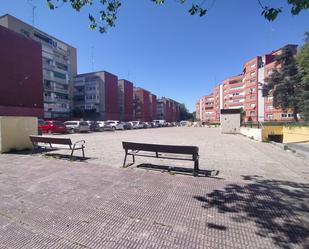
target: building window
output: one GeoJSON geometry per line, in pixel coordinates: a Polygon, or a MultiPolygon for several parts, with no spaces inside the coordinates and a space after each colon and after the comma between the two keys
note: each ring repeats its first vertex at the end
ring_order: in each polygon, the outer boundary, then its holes
{"type": "Polygon", "coordinates": [[[283,113],[281,114],[281,118],[286,118],[287,116],[287,114],[283,113]]]}
{"type": "Polygon", "coordinates": [[[273,119],[273,115],[272,114],[268,114],[267,116],[268,120],[272,120],[273,119]]]}
{"type": "Polygon", "coordinates": [[[255,115],[255,111],[250,111],[250,116],[254,116],[255,115]]]}
{"type": "Polygon", "coordinates": [[[56,63],[57,68],[61,69],[65,71],[69,70],[68,69],[68,66],[65,65],[61,63],[57,62],[56,63]]]}
{"type": "Polygon", "coordinates": [[[66,74],[61,73],[59,72],[53,71],[54,78],[55,77],[63,79],[66,79],[66,74]]]}
{"type": "Polygon", "coordinates": [[[250,99],[255,99],[256,98],[255,95],[252,95],[251,94],[250,99]]]}
{"type": "Polygon", "coordinates": [[[266,108],[268,110],[273,110],[273,106],[271,105],[267,105],[266,108]]]}
{"type": "Polygon", "coordinates": [[[257,65],[253,64],[249,67],[253,68],[257,65]]]}
{"type": "Polygon", "coordinates": [[[253,76],[257,73],[253,72],[249,75],[253,76]]]}

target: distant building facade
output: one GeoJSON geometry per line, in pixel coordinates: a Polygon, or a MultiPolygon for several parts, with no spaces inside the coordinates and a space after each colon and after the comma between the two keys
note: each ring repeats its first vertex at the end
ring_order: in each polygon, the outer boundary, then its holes
{"type": "Polygon", "coordinates": [[[43,118],[44,112],[42,74],[42,52],[41,44],[25,37],[15,32],[1,26],[0,27],[0,76],[0,116],[33,116],[43,118]]]}
{"type": "Polygon", "coordinates": [[[127,80],[123,79],[122,80],[118,80],[118,98],[119,104],[120,120],[124,121],[128,121],[133,120],[133,83],[127,80]]]}
{"type": "MultiPolygon", "coordinates": [[[[211,112],[215,113],[215,119],[218,120],[218,108],[223,109],[237,109],[241,108],[245,114],[244,118],[246,122],[250,121],[254,122],[261,121],[269,121],[273,120],[278,121],[291,121],[293,118],[293,113],[290,111],[284,111],[273,106],[273,96],[263,97],[262,92],[263,85],[267,83],[267,79],[275,69],[280,69],[281,65],[275,60],[275,56],[281,54],[283,47],[268,54],[261,56],[257,56],[245,62],[243,68],[243,73],[239,75],[230,77],[222,81],[222,85],[214,87],[214,93],[200,98],[196,104],[196,119],[203,121],[211,121],[211,112]],[[209,101],[212,95],[214,99],[214,104],[212,105],[209,101]],[[213,106],[213,110],[209,108],[213,106]]],[[[297,52],[297,45],[286,45],[294,49],[295,56],[297,52]]]]}
{"type": "Polygon", "coordinates": [[[138,87],[134,87],[133,91],[134,93],[134,105],[133,103],[134,109],[134,119],[137,120],[146,122],[153,121],[151,120],[150,109],[150,92],[142,88],[138,87]]]}
{"type": "Polygon", "coordinates": [[[162,97],[162,98],[157,99],[157,119],[161,120],[165,120],[168,122],[173,122],[180,121],[180,104],[174,100],[173,100],[169,98],[162,97]]]}
{"type": "Polygon", "coordinates": [[[93,72],[82,74],[77,75],[74,80],[73,95],[74,116],[77,117],[89,118],[99,120],[107,120],[112,119],[119,120],[120,116],[118,94],[118,80],[117,76],[105,71],[100,71],[96,72],[93,72]]]}
{"type": "Polygon", "coordinates": [[[73,79],[77,72],[77,68],[76,49],[73,47],[57,39],[52,36],[41,31],[30,25],[25,23],[18,19],[10,15],[5,15],[0,17],[0,25],[5,27],[41,44],[41,57],[43,68],[42,67],[43,78],[41,83],[43,87],[42,95],[44,96],[44,118],[61,118],[65,119],[69,118],[72,105],[72,97],[70,88],[73,84],[73,79]]]}
{"type": "Polygon", "coordinates": [[[156,95],[152,94],[150,94],[149,96],[150,104],[149,102],[150,107],[149,105],[150,113],[150,119],[151,121],[156,119],[157,115],[157,99],[156,95]]]}

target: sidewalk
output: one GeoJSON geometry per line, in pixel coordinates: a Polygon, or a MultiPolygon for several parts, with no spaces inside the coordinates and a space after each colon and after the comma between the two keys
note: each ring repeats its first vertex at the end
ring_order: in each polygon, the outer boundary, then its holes
{"type": "Polygon", "coordinates": [[[26,155],[0,155],[0,248],[206,248],[292,248],[304,248],[309,235],[308,224],[309,183],[295,180],[276,180],[254,175],[244,174],[241,181],[233,181],[215,178],[174,175],[134,168],[125,169],[84,162],[73,162],[26,155]]]}

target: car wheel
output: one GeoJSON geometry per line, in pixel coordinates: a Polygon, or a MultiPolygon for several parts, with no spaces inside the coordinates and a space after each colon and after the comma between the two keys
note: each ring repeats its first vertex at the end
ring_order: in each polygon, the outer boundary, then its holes
{"type": "Polygon", "coordinates": [[[71,134],[73,134],[75,132],[74,129],[70,129],[69,132],[71,134]]]}
{"type": "Polygon", "coordinates": [[[52,130],[48,130],[48,134],[51,135],[52,133],[53,135],[52,130]]]}
{"type": "Polygon", "coordinates": [[[116,127],[113,126],[112,129],[114,132],[116,129],[116,127]]]}

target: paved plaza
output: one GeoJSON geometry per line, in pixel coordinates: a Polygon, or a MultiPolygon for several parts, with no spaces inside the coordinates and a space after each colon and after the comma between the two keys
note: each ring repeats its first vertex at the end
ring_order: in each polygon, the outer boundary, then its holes
{"type": "Polygon", "coordinates": [[[51,151],[52,156],[20,154],[8,154],[0,155],[0,248],[243,248],[309,248],[309,161],[305,158],[283,150],[271,144],[257,142],[239,135],[221,135],[219,128],[200,128],[177,127],[168,128],[67,135],[74,141],[85,139],[87,160],[71,162],[60,155],[68,154],[68,151],[51,151]],[[120,141],[125,141],[170,144],[197,145],[200,149],[200,168],[212,172],[219,171],[218,175],[194,177],[177,171],[165,172],[163,166],[192,168],[194,162],[190,162],[137,158],[136,164],[125,169],[121,168],[124,155],[120,141]],[[147,167],[138,167],[144,163],[147,167]]]}

